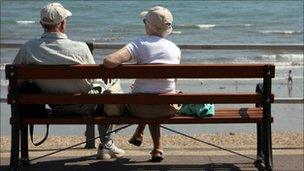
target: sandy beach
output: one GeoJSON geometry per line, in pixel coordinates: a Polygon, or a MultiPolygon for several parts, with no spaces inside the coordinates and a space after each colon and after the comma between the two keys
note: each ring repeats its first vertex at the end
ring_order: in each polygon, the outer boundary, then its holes
{"type": "MultiPolygon", "coordinates": [[[[185,137],[176,134],[174,135],[163,135],[162,140],[166,155],[180,155],[184,154],[199,155],[228,155],[229,153],[203,143],[197,142],[185,137]]],[[[204,141],[245,154],[256,155],[256,133],[229,133],[227,134],[197,134],[193,136],[204,141]]],[[[304,154],[304,148],[303,133],[282,132],[280,133],[273,133],[273,148],[275,154],[304,154]]],[[[38,156],[42,154],[59,149],[68,147],[86,140],[84,136],[50,136],[45,143],[37,147],[33,146],[31,142],[29,142],[30,154],[32,156],[38,156]]],[[[118,135],[114,137],[115,144],[126,150],[127,155],[148,155],[152,147],[152,141],[149,134],[144,136],[144,141],[141,147],[134,147],[127,142],[130,136],[118,135]]],[[[81,145],[73,149],[55,154],[55,156],[86,155],[92,155],[96,154],[96,149],[83,149],[85,145],[81,145]]],[[[8,157],[10,148],[10,138],[4,135],[1,139],[1,157],[8,157]]],[[[43,137],[41,136],[36,136],[35,139],[37,141],[43,137]]],[[[98,147],[99,140],[95,142],[98,147]]]]}

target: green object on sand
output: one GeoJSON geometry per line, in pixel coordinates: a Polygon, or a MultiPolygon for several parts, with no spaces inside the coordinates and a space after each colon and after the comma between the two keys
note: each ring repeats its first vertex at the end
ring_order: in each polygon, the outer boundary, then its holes
{"type": "Polygon", "coordinates": [[[178,113],[182,115],[194,116],[202,118],[205,117],[210,117],[214,116],[215,112],[215,108],[214,104],[182,104],[182,106],[178,113]]]}

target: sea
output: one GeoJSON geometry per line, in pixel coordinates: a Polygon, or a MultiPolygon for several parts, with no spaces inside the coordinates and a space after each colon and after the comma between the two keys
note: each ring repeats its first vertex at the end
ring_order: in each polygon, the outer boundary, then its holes
{"type": "MultiPolygon", "coordinates": [[[[125,44],[144,34],[144,25],[139,15],[143,11],[156,6],[163,6],[169,9],[174,16],[173,33],[166,38],[179,45],[232,45],[255,44],[303,44],[304,37],[303,30],[303,11],[304,1],[300,0],[276,1],[249,0],[245,1],[220,0],[210,1],[72,1],[64,0],[59,2],[73,13],[68,19],[67,34],[70,39],[78,41],[112,44],[125,44]]],[[[277,98],[303,98],[303,50],[186,50],[182,49],[182,63],[270,63],[276,65],[276,76],[274,80],[274,92],[277,98]],[[291,70],[294,82],[293,89],[287,89],[286,82],[289,70],[291,70]]],[[[46,4],[53,1],[11,1],[1,0],[1,43],[23,43],[27,40],[40,37],[43,32],[40,25],[40,9],[46,4]]],[[[303,131],[303,104],[282,104],[272,109],[278,112],[280,117],[285,116],[279,119],[279,125],[274,128],[280,131],[303,131]],[[292,114],[295,118],[289,123],[285,123],[283,119],[293,119],[287,114],[292,114]],[[286,110],[290,110],[284,114],[280,114],[286,110]]],[[[227,80],[191,80],[183,81],[179,88],[198,91],[202,85],[211,87],[213,91],[228,89],[232,89],[238,92],[244,87],[249,86],[247,81],[227,80]]],[[[1,48],[0,70],[1,74],[1,98],[6,98],[8,83],[4,76],[5,65],[11,63],[19,49],[11,49],[1,48]]],[[[1,102],[1,135],[9,135],[10,131],[8,119],[10,114],[9,106],[1,102]]],[[[93,54],[97,63],[101,63],[104,56],[116,50],[97,49],[93,54]]],[[[58,129],[53,133],[63,135],[75,134],[82,132],[73,127],[69,129],[58,129]]],[[[247,131],[242,125],[231,131],[247,131]]],[[[214,132],[215,127],[203,128],[203,131],[214,132]]],[[[198,132],[196,127],[191,126],[190,133],[198,132]]],[[[123,88],[127,89],[129,83],[125,80],[123,88]]],[[[226,130],[224,127],[221,131],[226,130]]]]}

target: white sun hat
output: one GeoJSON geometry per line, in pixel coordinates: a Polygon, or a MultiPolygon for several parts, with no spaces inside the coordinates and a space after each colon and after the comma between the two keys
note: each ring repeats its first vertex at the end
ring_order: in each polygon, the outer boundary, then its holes
{"type": "Polygon", "coordinates": [[[52,3],[45,5],[41,10],[40,12],[41,16],[41,23],[44,24],[53,25],[57,24],[61,22],[68,17],[72,15],[72,13],[68,10],[63,7],[60,3],[52,3]]]}
{"type": "Polygon", "coordinates": [[[149,24],[153,26],[153,30],[162,35],[169,35],[172,31],[173,16],[169,10],[163,7],[159,6],[155,6],[147,11],[144,11],[140,13],[140,16],[145,20],[143,21],[147,23],[145,24],[149,24]]]}

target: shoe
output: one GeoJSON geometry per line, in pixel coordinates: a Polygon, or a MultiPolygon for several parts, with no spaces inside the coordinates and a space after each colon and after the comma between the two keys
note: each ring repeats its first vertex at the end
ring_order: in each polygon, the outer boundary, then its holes
{"type": "Polygon", "coordinates": [[[97,159],[105,159],[116,158],[123,157],[125,153],[125,151],[117,147],[111,139],[109,142],[103,145],[100,144],[98,148],[97,155],[97,159]]]}
{"type": "Polygon", "coordinates": [[[154,162],[160,162],[164,159],[163,155],[163,151],[158,149],[154,150],[150,153],[152,157],[151,156],[151,161],[154,162]]]}
{"type": "Polygon", "coordinates": [[[128,141],[131,145],[132,144],[136,146],[141,146],[143,139],[142,137],[134,137],[134,136],[128,141]]]}

